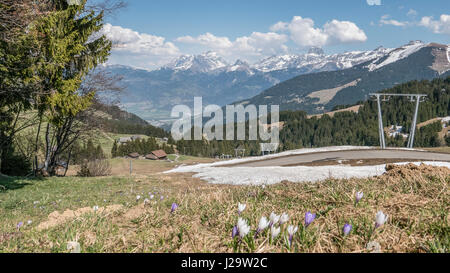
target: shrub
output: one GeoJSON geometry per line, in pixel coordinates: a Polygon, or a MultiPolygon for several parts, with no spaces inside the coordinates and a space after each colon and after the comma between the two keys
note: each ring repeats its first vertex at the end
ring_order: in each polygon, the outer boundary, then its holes
{"type": "Polygon", "coordinates": [[[90,177],[105,176],[109,176],[111,173],[111,166],[108,160],[102,159],[96,159],[98,160],[93,160],[89,161],[85,160],[81,165],[81,168],[77,175],[83,177],[90,177]]]}
{"type": "Polygon", "coordinates": [[[11,176],[25,176],[30,174],[32,170],[31,169],[32,165],[28,158],[24,156],[15,153],[11,153],[7,156],[6,160],[2,160],[1,164],[2,164],[3,175],[4,174],[11,176]]]}

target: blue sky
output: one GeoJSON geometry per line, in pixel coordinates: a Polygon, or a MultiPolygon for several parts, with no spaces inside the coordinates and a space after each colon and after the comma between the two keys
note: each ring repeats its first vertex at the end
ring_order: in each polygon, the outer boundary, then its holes
{"type": "Polygon", "coordinates": [[[381,46],[392,48],[400,46],[412,40],[420,40],[427,42],[450,43],[450,5],[448,0],[407,0],[335,0],[295,1],[281,0],[273,1],[259,0],[221,1],[190,0],[165,1],[155,0],[128,0],[128,7],[113,17],[107,19],[107,25],[104,30],[105,34],[118,45],[110,59],[110,63],[117,63],[152,69],[156,68],[183,54],[198,54],[212,49],[231,63],[239,58],[252,63],[274,54],[296,54],[305,52],[311,46],[322,47],[326,53],[335,53],[356,50],[369,50],[381,46]]]}

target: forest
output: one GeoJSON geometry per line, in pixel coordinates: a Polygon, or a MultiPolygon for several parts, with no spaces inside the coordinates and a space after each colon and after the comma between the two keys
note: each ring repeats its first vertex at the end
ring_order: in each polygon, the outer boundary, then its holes
{"type": "MultiPolygon", "coordinates": [[[[283,128],[280,132],[280,143],[279,150],[282,151],[302,148],[331,146],[339,145],[375,146],[379,145],[377,106],[375,101],[369,100],[359,103],[363,104],[358,113],[350,112],[338,112],[332,117],[325,115],[317,117],[308,118],[307,113],[303,111],[286,111],[280,112],[280,121],[284,122],[283,128]]],[[[412,81],[381,91],[381,93],[420,93],[429,95],[425,101],[419,105],[418,123],[438,117],[450,116],[450,76],[444,79],[438,78],[431,81],[412,81]]],[[[236,148],[246,148],[245,155],[260,155],[260,146],[258,141],[188,141],[182,140],[177,142],[178,151],[189,155],[206,156],[210,157],[219,156],[223,154],[234,155],[236,148]]],[[[385,128],[392,125],[403,126],[404,133],[408,133],[411,127],[415,104],[405,98],[394,97],[388,102],[382,102],[383,123],[385,128]]],[[[416,133],[415,147],[435,147],[449,145],[450,140],[448,136],[444,139],[440,139],[438,134],[442,129],[442,122],[436,122],[420,128],[416,133]]],[[[395,138],[387,136],[387,145],[393,147],[406,147],[407,140],[399,136],[395,138]]],[[[341,109],[352,105],[342,107],[336,106],[335,109],[341,109]]]]}

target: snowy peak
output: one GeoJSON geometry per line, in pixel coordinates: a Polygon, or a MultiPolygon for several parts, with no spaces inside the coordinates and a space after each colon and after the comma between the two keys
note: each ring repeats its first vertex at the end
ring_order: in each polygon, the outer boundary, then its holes
{"type": "Polygon", "coordinates": [[[391,50],[389,50],[385,56],[382,56],[376,59],[370,64],[367,67],[369,71],[373,71],[392,63],[396,62],[402,59],[406,58],[412,54],[427,46],[426,44],[421,41],[417,40],[415,41],[411,41],[407,44],[398,48],[391,50]]]}
{"type": "Polygon", "coordinates": [[[234,64],[226,68],[228,72],[239,71],[244,71],[250,74],[254,74],[253,73],[251,70],[250,65],[246,62],[239,59],[234,63],[234,64]]]}
{"type": "Polygon", "coordinates": [[[189,70],[193,72],[207,73],[215,70],[221,68],[228,66],[227,62],[223,59],[215,52],[210,51],[199,55],[185,55],[181,56],[170,63],[163,68],[179,71],[184,71],[189,70]]]}

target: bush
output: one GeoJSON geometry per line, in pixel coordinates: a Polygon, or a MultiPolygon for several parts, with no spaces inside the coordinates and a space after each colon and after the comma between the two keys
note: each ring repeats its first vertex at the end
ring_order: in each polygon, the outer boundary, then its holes
{"type": "Polygon", "coordinates": [[[5,174],[11,176],[25,176],[29,175],[32,171],[32,165],[28,158],[24,157],[24,156],[13,153],[11,153],[7,156],[6,160],[2,160],[1,165],[2,163],[2,168],[3,174],[5,174]]]}
{"type": "Polygon", "coordinates": [[[85,160],[81,165],[81,170],[76,174],[81,177],[92,177],[103,176],[107,176],[111,175],[111,166],[108,160],[102,159],[96,159],[98,160],[93,160],[89,161],[85,160]]]}

